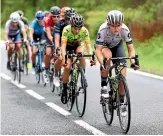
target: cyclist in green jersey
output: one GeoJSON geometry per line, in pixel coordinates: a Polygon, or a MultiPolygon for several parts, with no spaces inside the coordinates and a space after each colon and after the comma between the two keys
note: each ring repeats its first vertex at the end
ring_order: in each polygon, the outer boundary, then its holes
{"type": "MultiPolygon", "coordinates": [[[[61,54],[62,58],[59,58],[61,63],[64,67],[63,76],[62,74],[63,82],[63,89],[61,99],[62,103],[67,103],[67,85],[69,77],[69,75],[71,64],[71,59],[69,59],[67,60],[67,64],[65,64],[65,56],[67,51],[72,51],[73,49],[75,53],[83,53],[84,51],[84,46],[83,48],[82,43],[84,40],[87,47],[89,54],[93,54],[90,41],[89,33],[87,29],[87,28],[84,27],[84,21],[83,17],[79,14],[74,14],[76,15],[71,16],[70,21],[70,25],[64,27],[62,34],[61,45],[61,54]]],[[[80,63],[85,72],[85,69],[86,63],[84,58],[81,58],[80,63]]],[[[95,64],[91,57],[90,60],[91,64],[95,64]]]]}

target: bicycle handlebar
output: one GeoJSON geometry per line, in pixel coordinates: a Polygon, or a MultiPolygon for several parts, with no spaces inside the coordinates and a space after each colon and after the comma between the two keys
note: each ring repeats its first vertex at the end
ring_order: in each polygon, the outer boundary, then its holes
{"type": "MultiPolygon", "coordinates": [[[[106,69],[107,61],[110,60],[118,60],[118,61],[126,59],[135,59],[135,64],[138,65],[139,65],[138,56],[136,53],[135,57],[121,57],[111,58],[107,58],[105,57],[103,61],[104,68],[106,69]]],[[[134,66],[131,65],[132,69],[134,66]]]]}
{"type": "Polygon", "coordinates": [[[78,54],[70,53],[69,55],[69,53],[65,55],[65,64],[67,64],[67,61],[68,57],[72,57],[70,58],[76,57],[77,58],[73,63],[73,64],[77,62],[76,61],[82,57],[92,57],[93,62],[95,59],[95,52],[93,52],[93,54],[86,55],[81,53],[76,53],[78,54]]]}

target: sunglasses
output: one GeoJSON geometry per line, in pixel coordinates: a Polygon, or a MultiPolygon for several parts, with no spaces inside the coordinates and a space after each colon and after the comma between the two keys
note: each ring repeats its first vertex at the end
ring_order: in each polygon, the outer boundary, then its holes
{"type": "Polygon", "coordinates": [[[112,24],[108,24],[112,27],[120,27],[122,25],[120,24],[114,25],[112,24]]]}
{"type": "Polygon", "coordinates": [[[59,18],[61,16],[51,16],[54,18],[59,18]]]}
{"type": "Polygon", "coordinates": [[[43,20],[45,18],[43,17],[37,17],[36,19],[39,21],[43,20]]]}

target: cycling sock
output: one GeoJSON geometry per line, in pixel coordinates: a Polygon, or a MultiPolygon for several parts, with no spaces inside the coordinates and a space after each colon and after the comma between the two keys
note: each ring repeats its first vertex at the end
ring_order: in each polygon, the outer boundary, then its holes
{"type": "Polygon", "coordinates": [[[107,77],[102,77],[101,75],[101,87],[106,86],[107,86],[107,77]]]}

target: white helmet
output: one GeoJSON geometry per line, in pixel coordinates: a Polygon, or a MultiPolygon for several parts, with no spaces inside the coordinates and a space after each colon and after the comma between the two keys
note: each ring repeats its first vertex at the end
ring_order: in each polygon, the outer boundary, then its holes
{"type": "Polygon", "coordinates": [[[11,12],[10,19],[12,22],[18,22],[20,20],[20,16],[17,12],[13,12],[12,14],[11,12]]]}
{"type": "Polygon", "coordinates": [[[124,19],[124,17],[121,11],[117,10],[113,10],[109,12],[107,16],[107,20],[108,24],[117,25],[121,25],[119,24],[123,23],[124,19]]]}

